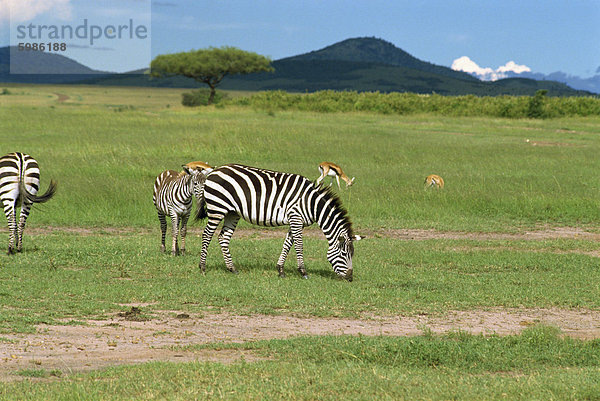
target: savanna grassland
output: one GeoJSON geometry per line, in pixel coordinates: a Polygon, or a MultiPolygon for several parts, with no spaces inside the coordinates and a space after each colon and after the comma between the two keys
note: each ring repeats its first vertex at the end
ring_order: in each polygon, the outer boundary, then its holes
{"type": "MultiPolygon", "coordinates": [[[[0,154],[21,150],[34,156],[40,164],[44,191],[52,177],[60,184],[54,200],[34,208],[26,226],[23,254],[0,256],[0,343],[11,344],[36,333],[43,334],[43,325],[89,325],[91,321],[110,318],[138,304],[148,319],[167,310],[200,317],[212,313],[360,319],[380,317],[443,316],[455,311],[507,310],[598,311],[600,307],[600,174],[600,116],[534,119],[443,115],[434,112],[403,115],[386,112],[320,112],[255,106],[243,99],[243,92],[228,95],[234,99],[216,106],[191,109],[180,106],[182,90],[167,89],[2,85],[9,94],[0,95],[0,154]],[[325,256],[326,243],[317,228],[306,229],[305,258],[310,280],[302,280],[296,272],[294,254],[287,260],[287,279],[278,279],[275,265],[285,234],[285,229],[256,229],[242,222],[230,246],[240,275],[227,274],[216,239],[210,247],[205,277],[198,270],[202,222],[191,223],[186,256],[174,257],[159,252],[160,232],[152,200],[152,183],[158,173],[197,159],[216,165],[235,162],[318,178],[318,163],[327,159],[341,165],[356,185],[338,192],[353,221],[354,231],[368,236],[355,245],[353,283],[337,280],[325,256]],[[424,190],[423,179],[432,172],[445,178],[444,190],[424,190]]],[[[600,395],[600,340],[563,337],[559,329],[541,324],[507,336],[469,334],[467,327],[436,335],[423,326],[420,336],[304,336],[239,343],[203,341],[198,347],[214,349],[244,349],[263,358],[255,361],[213,362],[156,362],[84,372],[46,369],[43,363],[9,373],[16,381],[0,383],[1,399],[459,399],[599,399],[600,395]]],[[[8,243],[7,229],[0,236],[0,246],[8,243]]],[[[6,361],[20,355],[0,355],[6,361]]]]}

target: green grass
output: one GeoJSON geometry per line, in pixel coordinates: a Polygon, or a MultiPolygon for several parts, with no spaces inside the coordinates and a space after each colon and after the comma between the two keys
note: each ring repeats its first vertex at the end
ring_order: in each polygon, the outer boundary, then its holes
{"type": "Polygon", "coordinates": [[[579,240],[542,242],[449,240],[407,241],[385,238],[370,238],[357,243],[354,261],[356,279],[351,283],[337,279],[326,259],[327,241],[313,238],[305,239],[305,258],[310,280],[302,280],[297,272],[293,253],[286,265],[287,279],[278,279],[275,265],[282,246],[284,234],[278,239],[232,238],[232,253],[240,274],[236,276],[227,272],[217,242],[213,241],[209,250],[206,276],[198,270],[200,238],[192,234],[188,241],[188,254],[182,258],[159,253],[159,230],[157,226],[154,233],[77,235],[60,233],[26,236],[24,253],[12,256],[0,255],[0,296],[4,308],[0,310],[0,332],[33,331],[36,324],[107,316],[126,309],[121,304],[150,303],[142,312],[151,316],[154,310],[175,310],[198,312],[215,307],[238,313],[288,314],[310,316],[408,315],[497,307],[558,308],[600,308],[600,263],[597,258],[581,252],[598,252],[600,245],[592,241],[579,240]]]}
{"type": "MultiPolygon", "coordinates": [[[[292,111],[256,111],[248,107],[185,109],[179,104],[181,90],[9,85],[10,95],[0,97],[0,154],[23,150],[40,161],[43,191],[52,177],[60,183],[56,198],[33,209],[25,234],[23,254],[0,257],[0,342],[13,341],[1,335],[34,332],[38,323],[83,324],[87,319],[111,316],[128,308],[122,304],[143,303],[142,316],[150,318],[161,310],[201,313],[208,308],[232,312],[319,316],[404,315],[505,307],[598,309],[600,288],[599,243],[590,239],[522,240],[441,240],[409,241],[385,237],[382,228],[412,228],[475,232],[516,232],[565,226],[598,231],[600,191],[598,117],[535,120],[425,115],[401,116],[361,113],[330,114],[292,111]],[[274,230],[281,238],[233,237],[232,254],[240,274],[235,276],[227,272],[216,240],[210,246],[206,276],[198,272],[201,224],[196,223],[187,243],[188,255],[175,258],[159,252],[159,225],[151,199],[153,180],[164,169],[175,169],[192,160],[203,160],[214,165],[235,162],[318,177],[317,163],[326,160],[338,163],[355,181],[353,188],[339,192],[357,231],[372,234],[356,245],[353,283],[337,280],[326,258],[326,241],[313,236],[305,238],[305,258],[310,280],[302,280],[296,272],[293,253],[286,264],[287,279],[278,279],[275,265],[286,231],[274,230]],[[423,179],[432,172],[444,177],[447,187],[441,191],[424,191],[423,179]],[[71,99],[58,104],[55,93],[66,93],[71,99]]],[[[209,399],[361,399],[599,399],[598,342],[562,339],[550,329],[536,328],[520,336],[499,338],[458,334],[412,338],[316,337],[242,345],[274,359],[259,362],[225,365],[214,363],[155,363],[66,376],[36,368],[14,372],[26,381],[0,385],[0,399],[209,399]]],[[[0,231],[0,246],[5,246],[9,238],[6,230],[0,231]]]]}
{"type": "Polygon", "coordinates": [[[458,332],[442,336],[425,335],[417,337],[355,337],[347,336],[303,337],[287,340],[276,340],[238,345],[219,345],[219,348],[240,348],[249,349],[269,359],[252,363],[240,362],[229,365],[214,363],[151,363],[130,367],[113,368],[93,373],[75,375],[59,382],[25,382],[0,385],[0,395],[5,400],[28,399],[66,399],[99,400],[110,394],[111,399],[218,399],[353,400],[382,399],[511,399],[515,400],[550,399],[596,399],[600,398],[599,342],[559,338],[556,330],[546,327],[532,327],[516,337],[474,336],[458,332]]]}
{"type": "MultiPolygon", "coordinates": [[[[91,93],[76,107],[68,103],[37,106],[5,96],[1,99],[4,116],[0,121],[1,153],[18,150],[32,154],[41,163],[43,188],[53,177],[61,185],[55,200],[32,213],[31,223],[64,226],[154,226],[156,218],[151,196],[153,180],[164,169],[179,169],[182,163],[200,159],[214,165],[235,162],[302,174],[317,179],[319,162],[327,160],[340,164],[348,175],[356,177],[356,185],[340,194],[357,227],[404,227],[475,231],[508,231],[545,225],[558,226],[590,226],[600,220],[600,179],[598,175],[600,143],[597,139],[598,117],[543,120],[514,120],[483,118],[453,118],[430,115],[403,117],[355,113],[337,114],[278,112],[272,115],[246,108],[231,107],[191,110],[159,108],[151,102],[146,102],[136,89],[139,104],[122,112],[113,112],[110,104],[85,103],[91,93]],[[430,173],[440,174],[447,183],[444,191],[423,191],[423,179],[430,173]]],[[[25,96],[36,97],[42,89],[24,87],[25,96]]],[[[144,89],[152,101],[161,91],[144,89]]],[[[43,88],[51,94],[65,88],[43,88]]],[[[119,89],[125,102],[126,89],[119,89]]],[[[103,88],[85,88],[99,92],[103,88]]]]}

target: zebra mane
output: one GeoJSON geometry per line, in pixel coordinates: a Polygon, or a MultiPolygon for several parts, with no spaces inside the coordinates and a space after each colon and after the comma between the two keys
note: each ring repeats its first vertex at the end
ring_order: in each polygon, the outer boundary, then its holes
{"type": "Polygon", "coordinates": [[[336,210],[340,212],[340,216],[343,221],[343,226],[347,233],[350,238],[354,237],[351,221],[347,211],[344,207],[340,198],[334,191],[331,186],[324,186],[323,183],[318,184],[314,183],[314,186],[320,194],[323,194],[326,199],[331,201],[330,205],[336,210]]]}

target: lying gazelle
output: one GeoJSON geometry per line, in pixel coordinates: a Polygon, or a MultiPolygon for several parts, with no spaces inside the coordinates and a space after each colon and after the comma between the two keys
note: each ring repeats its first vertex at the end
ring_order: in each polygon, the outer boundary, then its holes
{"type": "Polygon", "coordinates": [[[183,166],[189,168],[187,169],[206,170],[205,173],[206,174],[210,173],[213,169],[210,165],[204,162],[200,161],[196,161],[192,162],[189,162],[183,166]]]}
{"type": "Polygon", "coordinates": [[[426,189],[430,188],[434,187],[432,188],[440,189],[444,187],[444,180],[438,175],[432,174],[428,176],[427,176],[425,180],[425,187],[426,189]]]}
{"type": "Polygon", "coordinates": [[[187,229],[187,224],[192,208],[192,196],[196,196],[197,200],[200,202],[203,196],[203,189],[207,174],[213,171],[211,167],[204,168],[208,164],[201,162],[191,162],[183,166],[183,171],[179,172],[172,170],[167,170],[161,173],[156,179],[154,185],[153,202],[156,207],[161,227],[161,251],[165,252],[165,241],[167,226],[166,217],[169,216],[172,222],[172,254],[177,255],[180,253],[178,241],[178,234],[181,234],[181,254],[185,254],[185,240],[187,229]]]}
{"type": "Polygon", "coordinates": [[[341,189],[340,184],[340,178],[346,182],[346,188],[352,185],[354,181],[355,177],[351,179],[342,171],[341,167],[331,162],[323,162],[319,164],[319,169],[321,176],[316,180],[317,185],[327,176],[332,176],[330,186],[331,186],[333,182],[333,176],[337,180],[337,184],[339,189],[341,189]]]}

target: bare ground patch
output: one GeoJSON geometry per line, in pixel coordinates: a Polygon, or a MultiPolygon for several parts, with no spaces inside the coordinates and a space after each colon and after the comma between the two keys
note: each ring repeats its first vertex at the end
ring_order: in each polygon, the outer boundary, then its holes
{"type": "MultiPolygon", "coordinates": [[[[433,229],[359,229],[360,233],[372,238],[388,238],[404,240],[458,239],[485,240],[531,240],[574,239],[600,240],[600,232],[595,232],[576,227],[540,227],[539,229],[522,231],[514,233],[480,232],[440,231],[433,229]]],[[[61,227],[45,226],[26,229],[26,234],[40,235],[62,233],[81,235],[119,235],[142,234],[160,234],[159,226],[155,229],[122,227],[106,227],[102,228],[86,227],[61,227]]],[[[279,238],[284,239],[286,230],[282,228],[242,228],[235,231],[234,237],[264,239],[279,238]]],[[[303,235],[315,238],[325,238],[321,230],[315,227],[304,228],[303,235]]],[[[197,227],[188,227],[189,235],[201,236],[203,228],[197,227]]]]}
{"type": "Polygon", "coordinates": [[[536,324],[543,324],[558,327],[564,335],[584,339],[600,338],[600,311],[551,309],[491,309],[471,311],[452,311],[442,315],[433,315],[380,317],[376,316],[362,319],[328,318],[259,315],[241,316],[225,313],[189,314],[172,311],[156,312],[149,321],[130,319],[125,315],[116,315],[106,320],[91,320],[75,325],[40,325],[36,334],[8,334],[0,337],[0,380],[5,381],[21,379],[14,372],[27,369],[59,370],[66,374],[111,366],[140,363],[151,361],[215,361],[229,364],[244,358],[247,362],[260,359],[257,355],[245,350],[189,350],[177,347],[181,346],[219,342],[234,343],[309,335],[365,335],[408,336],[419,335],[426,329],[438,334],[459,330],[475,334],[490,334],[507,335],[519,333],[526,328],[536,324]]]}
{"type": "Polygon", "coordinates": [[[68,95],[59,93],[52,93],[57,96],[57,102],[59,103],[63,103],[71,98],[68,95]]]}

